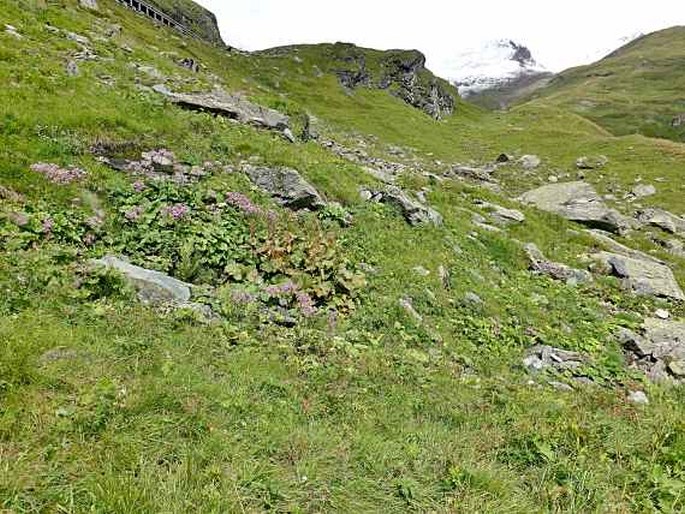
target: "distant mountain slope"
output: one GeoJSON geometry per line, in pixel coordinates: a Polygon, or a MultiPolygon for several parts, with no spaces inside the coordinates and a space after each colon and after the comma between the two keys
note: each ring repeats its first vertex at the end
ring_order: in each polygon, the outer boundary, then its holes
{"type": "Polygon", "coordinates": [[[551,74],[546,68],[536,61],[530,49],[524,45],[509,39],[501,39],[487,42],[477,47],[463,51],[441,66],[440,72],[446,76],[459,90],[460,94],[471,102],[490,108],[503,108],[518,97],[518,91],[528,91],[528,86],[538,83],[540,79],[550,78],[551,74]]]}
{"type": "Polygon", "coordinates": [[[685,27],[674,27],[638,38],[594,64],[571,69],[556,76],[547,87],[536,91],[531,97],[571,110],[592,120],[618,135],[635,133],[681,141],[685,141],[685,27]]]}

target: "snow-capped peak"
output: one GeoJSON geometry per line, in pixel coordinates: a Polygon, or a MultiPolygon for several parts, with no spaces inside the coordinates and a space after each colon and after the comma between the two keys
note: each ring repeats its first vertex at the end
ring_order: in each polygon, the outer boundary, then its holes
{"type": "Polygon", "coordinates": [[[443,74],[459,88],[460,94],[465,96],[504,84],[525,75],[548,72],[545,67],[536,62],[530,50],[525,46],[508,39],[502,39],[487,42],[480,47],[469,49],[457,55],[443,66],[443,74]]]}

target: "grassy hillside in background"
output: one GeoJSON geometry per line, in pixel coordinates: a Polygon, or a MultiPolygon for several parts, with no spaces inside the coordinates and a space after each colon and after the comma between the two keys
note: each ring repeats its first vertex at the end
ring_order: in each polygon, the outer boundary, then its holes
{"type": "Polygon", "coordinates": [[[675,27],[641,37],[596,63],[562,72],[553,79],[549,86],[535,92],[533,96],[543,103],[566,109],[593,120],[616,135],[638,134],[681,141],[685,141],[685,122],[673,127],[674,118],[685,113],[685,27],[675,27]]]}
{"type": "MultiPolygon", "coordinates": [[[[511,199],[554,176],[574,178],[580,155],[606,155],[610,163],[586,177],[603,193],[615,193],[619,210],[633,209],[619,200],[639,179],[659,185],[657,194],[641,202],[683,213],[685,146],[635,135],[620,137],[576,114],[539,100],[503,113],[485,112],[457,99],[454,115],[438,121],[382,89],[341,87],[330,65],[330,45],[293,47],[251,55],[228,53],[155,26],[111,0],[100,0],[96,14],[69,0],[55,6],[38,0],[8,1],[3,15],[22,37],[0,31],[0,186],[19,195],[0,195],[0,510],[11,512],[605,512],[683,511],[685,479],[685,412],[682,389],[648,384],[643,376],[626,368],[614,333],[618,327],[635,327],[659,307],[683,317],[683,305],[627,295],[613,277],[600,277],[592,284],[573,287],[530,273],[520,242],[535,242],[550,258],[582,268],[587,250],[597,245],[574,224],[516,203],[511,199]],[[290,143],[280,136],[207,114],[180,110],[149,88],[162,82],[173,91],[207,91],[219,86],[290,115],[296,133],[312,115],[322,137],[430,172],[458,163],[490,164],[500,153],[540,155],[542,167],[527,171],[514,162],[496,171],[501,193],[459,180],[439,182],[420,173],[401,176],[399,185],[412,190],[427,188],[427,199],[446,219],[443,227],[410,227],[393,207],[361,201],[359,187],[379,184],[363,167],[334,155],[316,141],[290,143]],[[127,254],[134,262],[194,282],[222,317],[209,323],[188,311],[161,312],[141,305],[118,275],[88,271],[88,260],[110,253],[127,254]],[[227,172],[245,162],[295,168],[338,208],[294,214],[278,206],[239,173],[227,172]],[[130,158],[161,147],[173,151],[182,162],[210,170],[189,185],[139,183],[104,165],[95,154],[102,148],[130,158]],[[319,302],[319,312],[284,327],[236,298],[287,276],[297,277],[319,302]],[[567,393],[548,383],[571,377],[530,377],[520,363],[526,349],[538,343],[584,352],[592,358],[584,370],[596,383],[567,393]],[[526,222],[499,232],[488,232],[472,223],[478,199],[524,210],[526,222]],[[81,181],[57,186],[30,168],[38,162],[77,166],[88,174],[81,181]],[[231,209],[217,213],[215,202],[229,194],[246,196],[264,218],[231,209]],[[65,66],[82,49],[69,32],[86,36],[98,59],[78,61],[78,75],[67,75],[65,66]],[[176,224],[159,214],[182,201],[192,211],[176,224]],[[651,405],[637,406],[625,401],[629,390],[647,390],[651,405]],[[199,74],[177,65],[185,57],[201,63],[199,74]],[[421,322],[399,305],[410,297],[421,322]]],[[[623,240],[668,261],[685,285],[685,260],[666,253],[642,234],[623,240]]],[[[382,53],[364,50],[371,66],[382,53]]]]}

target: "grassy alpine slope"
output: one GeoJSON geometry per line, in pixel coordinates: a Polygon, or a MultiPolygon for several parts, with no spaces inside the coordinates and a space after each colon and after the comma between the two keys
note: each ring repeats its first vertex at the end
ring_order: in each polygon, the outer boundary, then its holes
{"type": "Polygon", "coordinates": [[[685,27],[674,27],[641,37],[596,63],[568,70],[557,75],[548,86],[533,93],[541,102],[575,112],[596,122],[617,135],[640,133],[647,136],[665,138],[681,142],[685,140],[685,123],[673,124],[673,119],[685,112],[685,75],[682,64],[685,54],[685,27]]]}
{"type": "MultiPolygon", "coordinates": [[[[551,258],[577,266],[594,242],[566,220],[525,207],[526,223],[496,233],[480,229],[471,222],[476,199],[522,208],[508,199],[556,174],[574,173],[578,155],[606,154],[610,164],[587,177],[603,192],[627,191],[639,174],[645,181],[660,178],[658,194],[642,202],[682,211],[684,147],[638,136],[618,138],[575,114],[533,102],[504,115],[481,112],[457,100],[455,113],[439,122],[382,90],[344,90],[330,71],[328,47],[307,46],[255,55],[228,54],[196,41],[185,41],[107,0],[95,12],[79,9],[76,2],[8,1],[2,12],[22,37],[0,32],[0,375],[0,508],[8,512],[593,512],[683,511],[685,478],[682,388],[653,385],[626,367],[613,334],[617,326],[633,327],[660,306],[682,317],[683,306],[627,295],[611,277],[573,288],[530,273],[519,241],[537,243],[551,258]],[[316,142],[289,143],[279,136],[208,115],[180,110],[147,88],[162,81],[173,90],[208,90],[218,85],[289,114],[298,129],[306,113],[316,116],[321,134],[376,156],[402,160],[429,172],[453,162],[490,162],[500,153],[540,155],[544,165],[528,173],[514,164],[498,170],[501,194],[461,181],[434,182],[419,173],[401,176],[401,186],[416,190],[429,186],[428,199],[446,220],[443,227],[410,227],[392,207],[362,202],[357,188],[378,184],[361,166],[334,155],[316,142]],[[221,319],[207,323],[191,310],[164,312],[142,306],[120,276],[88,268],[87,260],[114,252],[196,284],[221,319]],[[290,213],[254,188],[235,168],[243,161],[296,168],[334,205],[317,213],[290,213]],[[582,371],[596,383],[567,393],[549,386],[570,376],[529,376],[520,365],[524,350],[538,342],[587,353],[592,358],[582,371]],[[139,181],[105,166],[96,156],[102,149],[131,158],[163,148],[205,174],[187,183],[139,181]],[[275,301],[264,291],[294,281],[319,307],[313,316],[288,295],[276,299],[296,321],[285,326],[265,317],[261,304],[275,301]],[[68,184],[55,184],[30,167],[38,162],[74,166],[86,173],[68,184]],[[86,36],[97,59],[78,62],[78,75],[69,77],[64,66],[83,47],[69,33],[86,36]],[[645,389],[652,403],[639,407],[626,401],[628,390],[645,389]],[[197,75],[176,63],[191,56],[204,67],[197,75]],[[414,319],[398,303],[408,296],[423,320],[414,319]]],[[[668,255],[642,235],[625,240],[669,261],[684,284],[685,260],[668,255]]]]}

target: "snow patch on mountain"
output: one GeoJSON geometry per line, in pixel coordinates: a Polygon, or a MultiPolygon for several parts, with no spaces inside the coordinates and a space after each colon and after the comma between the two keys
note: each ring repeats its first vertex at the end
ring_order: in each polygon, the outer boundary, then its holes
{"type": "Polygon", "coordinates": [[[501,86],[527,75],[547,73],[547,69],[533,58],[531,51],[525,46],[508,39],[503,39],[487,42],[480,47],[472,48],[462,52],[440,66],[442,75],[458,87],[460,94],[466,98],[470,95],[501,86]]]}

